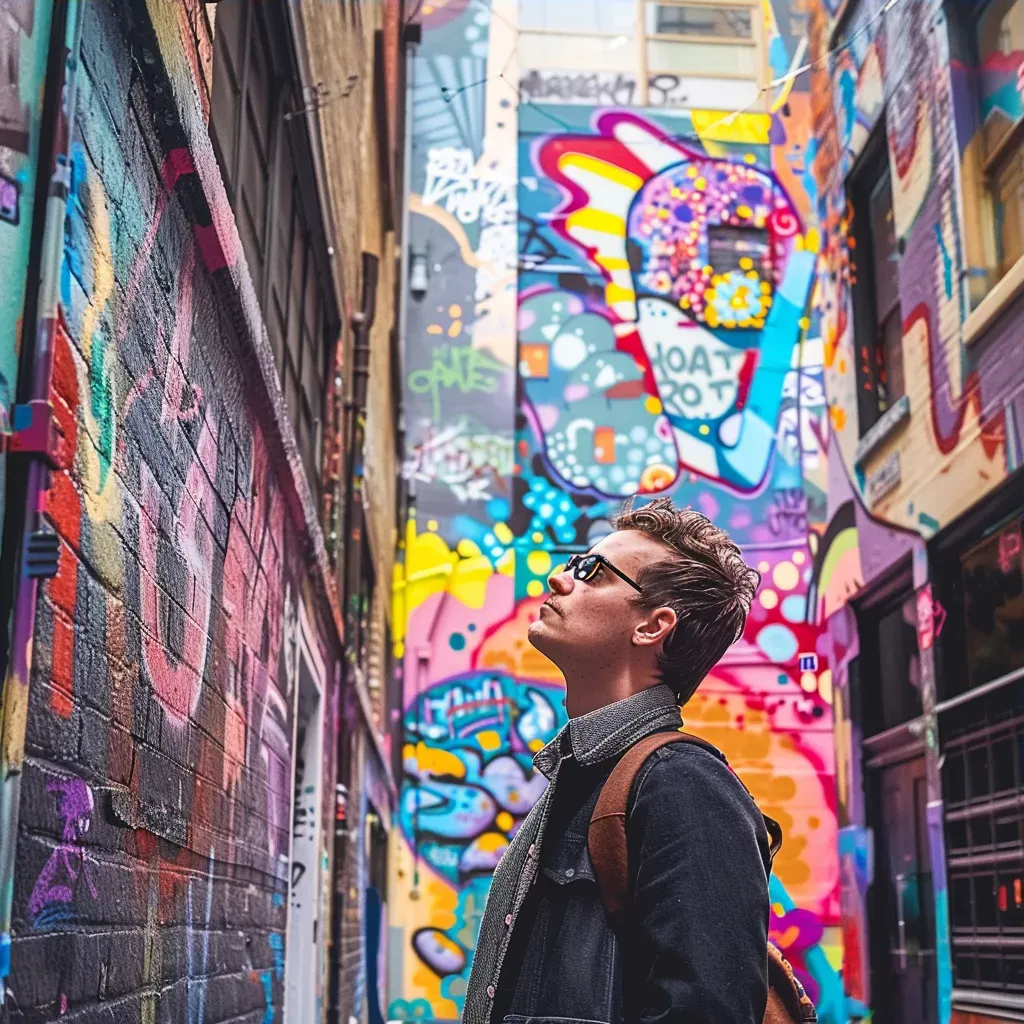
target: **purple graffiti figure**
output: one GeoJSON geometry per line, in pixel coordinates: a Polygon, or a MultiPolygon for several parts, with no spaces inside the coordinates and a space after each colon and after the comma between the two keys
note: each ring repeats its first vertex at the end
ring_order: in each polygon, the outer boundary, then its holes
{"type": "Polygon", "coordinates": [[[91,826],[95,804],[93,795],[87,784],[79,778],[68,777],[53,780],[47,784],[47,790],[57,794],[58,815],[63,819],[61,842],[55,847],[35,884],[28,903],[28,914],[34,929],[44,929],[73,919],[72,903],[80,880],[84,881],[92,898],[96,899],[98,894],[91,878],[82,840],[91,826]]]}

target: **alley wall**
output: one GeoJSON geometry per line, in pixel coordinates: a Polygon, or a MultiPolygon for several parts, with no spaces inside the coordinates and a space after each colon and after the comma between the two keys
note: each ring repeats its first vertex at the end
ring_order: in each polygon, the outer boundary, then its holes
{"type": "MultiPolygon", "coordinates": [[[[635,38],[624,30],[614,67],[586,66],[590,29],[576,21],[531,37],[521,19],[528,7],[498,0],[490,5],[437,4],[422,12],[423,42],[409,72],[412,128],[406,335],[407,472],[416,496],[396,588],[397,655],[403,658],[405,744],[398,845],[391,875],[390,1018],[456,1020],[460,1014],[491,870],[545,785],[530,759],[566,722],[562,676],[526,642],[550,572],[603,536],[625,497],[665,495],[703,511],[732,534],[765,578],[743,636],[682,712],[687,725],[721,747],[767,813],[781,821],[787,838],[773,881],[771,931],[815,1000],[822,1021],[845,1024],[831,672],[815,611],[820,568],[818,537],[826,518],[824,347],[812,290],[821,239],[805,160],[810,134],[810,96],[805,79],[736,114],[759,97],[755,86],[625,70],[635,38]],[[716,270],[709,265],[709,233],[724,224],[765,230],[770,255],[716,270]],[[695,274],[630,261],[668,216],[683,224],[695,274]],[[413,291],[418,260],[427,283],[413,291]]],[[[781,3],[751,13],[766,78],[784,75],[807,48],[802,5],[781,3]]]]}
{"type": "Polygon", "coordinates": [[[59,572],[43,586],[38,603],[24,764],[21,809],[14,902],[14,939],[5,1020],[274,1021],[286,1005],[286,964],[306,1020],[320,1019],[325,993],[330,870],[330,821],[333,817],[341,619],[315,500],[296,447],[252,281],[208,132],[212,38],[199,4],[94,1],[81,5],[82,27],[52,397],[65,448],[46,495],[46,520],[60,537],[59,572]]]}

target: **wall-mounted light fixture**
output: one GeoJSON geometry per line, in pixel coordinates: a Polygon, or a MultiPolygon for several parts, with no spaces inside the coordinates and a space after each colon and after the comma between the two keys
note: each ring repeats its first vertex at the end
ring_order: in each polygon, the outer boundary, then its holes
{"type": "Polygon", "coordinates": [[[428,258],[425,250],[419,251],[410,249],[409,274],[409,287],[412,298],[418,301],[425,297],[428,286],[428,258]]]}

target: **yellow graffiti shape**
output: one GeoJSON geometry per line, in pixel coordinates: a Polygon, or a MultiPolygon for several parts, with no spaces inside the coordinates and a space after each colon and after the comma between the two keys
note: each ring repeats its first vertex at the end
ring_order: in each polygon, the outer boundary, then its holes
{"type": "MultiPolygon", "coordinates": [[[[458,899],[456,891],[445,883],[432,879],[425,884],[417,902],[407,902],[403,900],[399,919],[405,933],[407,943],[419,928],[431,927],[443,932],[454,925],[458,899]]],[[[429,1001],[436,1017],[441,1019],[458,1020],[459,1010],[454,1001],[441,995],[441,978],[417,956],[410,950],[410,954],[402,958],[407,966],[403,989],[407,999],[424,998],[429,1001]]]]}
{"type": "Polygon", "coordinates": [[[480,851],[486,853],[493,853],[504,850],[508,845],[508,841],[505,836],[495,832],[488,832],[479,836],[475,844],[480,851]]]}
{"type": "Polygon", "coordinates": [[[403,761],[407,770],[420,776],[427,774],[438,777],[464,778],[466,773],[465,763],[454,753],[440,748],[432,747],[421,741],[416,744],[406,744],[403,748],[403,761]]]}
{"type": "Polygon", "coordinates": [[[771,115],[758,113],[743,113],[732,115],[728,111],[694,110],[691,115],[694,128],[710,156],[724,155],[713,143],[726,143],[765,146],[769,146],[769,133],[772,120],[771,115]]]}
{"type": "Polygon", "coordinates": [[[686,729],[709,740],[725,754],[730,764],[748,788],[761,811],[780,822],[785,839],[773,869],[798,905],[819,910],[832,894],[838,873],[833,847],[836,834],[835,817],[824,796],[833,785],[831,777],[823,778],[800,744],[789,732],[777,729],[768,713],[753,706],[745,695],[733,690],[725,680],[712,679],[686,704],[686,729]],[[701,692],[710,684],[714,692],[701,692]]]}
{"type": "Polygon", "coordinates": [[[93,286],[83,313],[79,342],[82,357],[74,360],[81,402],[78,410],[87,441],[80,440],[75,454],[85,509],[95,530],[93,554],[98,569],[104,578],[116,587],[121,586],[123,569],[118,538],[113,533],[113,524],[119,522],[121,511],[120,491],[113,465],[113,455],[116,450],[117,417],[115,411],[113,345],[97,328],[114,292],[115,280],[112,251],[109,212],[94,167],[90,164],[84,188],[92,233],[91,257],[93,286]]]}
{"type": "Polygon", "coordinates": [[[491,752],[497,750],[501,745],[502,739],[496,730],[481,730],[475,737],[479,745],[484,752],[491,752]]]}

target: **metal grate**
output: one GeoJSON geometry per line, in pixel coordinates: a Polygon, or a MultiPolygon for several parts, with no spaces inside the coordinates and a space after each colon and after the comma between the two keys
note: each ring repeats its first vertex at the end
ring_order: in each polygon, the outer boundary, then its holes
{"type": "Polygon", "coordinates": [[[945,823],[948,863],[950,921],[955,982],[957,988],[1024,992],[1024,722],[1017,685],[959,706],[942,716],[944,764],[945,823]]]}

